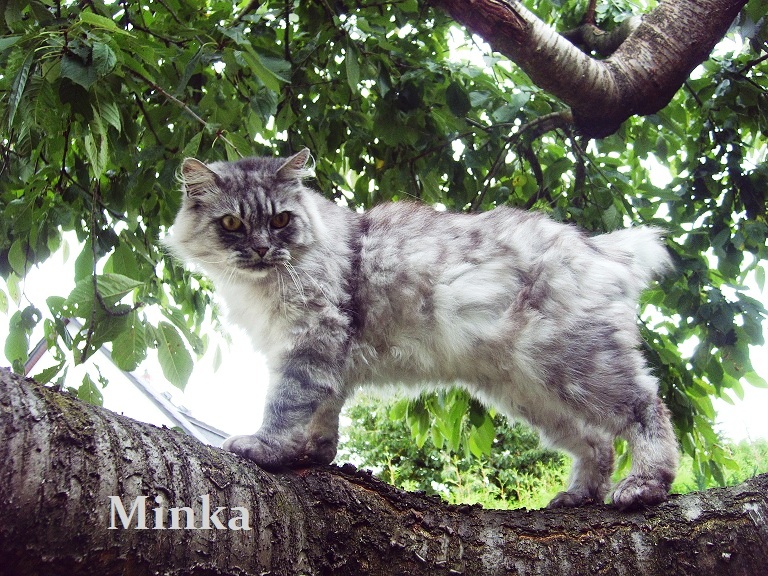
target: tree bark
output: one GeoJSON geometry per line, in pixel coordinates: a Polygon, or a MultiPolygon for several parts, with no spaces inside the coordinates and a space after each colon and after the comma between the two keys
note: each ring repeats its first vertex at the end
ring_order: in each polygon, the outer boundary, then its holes
{"type": "Polygon", "coordinates": [[[715,45],[724,35],[747,0],[664,0],[654,10],[643,17],[642,21],[607,60],[597,60],[584,53],[526,9],[519,0],[431,0],[432,4],[445,10],[451,17],[488,42],[492,48],[514,61],[536,85],[556,96],[571,108],[577,129],[588,137],[610,136],[629,116],[652,114],[666,106],[694,68],[706,59],[715,45]]]}
{"type": "Polygon", "coordinates": [[[475,507],[446,505],[438,500],[399,491],[349,466],[319,468],[271,474],[236,456],[204,445],[172,430],[139,423],[0,370],[0,575],[50,574],[89,575],[131,574],[344,575],[582,575],[614,574],[723,576],[763,574],[768,566],[768,475],[761,476],[735,487],[673,497],[663,505],[637,513],[621,513],[604,504],[574,510],[492,511],[475,507]],[[110,519],[110,497],[118,497],[126,509],[141,496],[146,497],[146,529],[138,529],[138,513],[126,524],[110,519]],[[195,528],[170,529],[173,507],[191,507],[195,528]],[[218,507],[223,509],[215,519],[208,514],[218,507]],[[203,515],[204,496],[211,506],[203,515]]]}

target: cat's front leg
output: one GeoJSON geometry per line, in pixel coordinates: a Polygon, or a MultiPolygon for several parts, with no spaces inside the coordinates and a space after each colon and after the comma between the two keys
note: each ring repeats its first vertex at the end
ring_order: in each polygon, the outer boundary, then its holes
{"type": "Polygon", "coordinates": [[[308,466],[330,463],[337,453],[339,414],[346,398],[332,376],[314,367],[298,367],[289,363],[284,369],[278,383],[270,390],[265,408],[263,425],[254,435],[232,436],[224,442],[223,448],[247,458],[267,469],[308,466]]]}

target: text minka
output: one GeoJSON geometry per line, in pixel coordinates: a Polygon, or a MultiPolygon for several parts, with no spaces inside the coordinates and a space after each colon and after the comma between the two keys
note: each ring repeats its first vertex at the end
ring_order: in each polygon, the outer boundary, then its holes
{"type": "Polygon", "coordinates": [[[185,529],[208,530],[252,530],[248,508],[238,506],[229,508],[219,506],[212,509],[209,494],[199,495],[200,506],[195,508],[189,506],[167,507],[161,496],[155,496],[154,501],[157,506],[148,510],[148,496],[138,496],[131,501],[128,512],[120,496],[109,496],[110,506],[110,520],[109,529],[135,529],[176,530],[185,529]]]}

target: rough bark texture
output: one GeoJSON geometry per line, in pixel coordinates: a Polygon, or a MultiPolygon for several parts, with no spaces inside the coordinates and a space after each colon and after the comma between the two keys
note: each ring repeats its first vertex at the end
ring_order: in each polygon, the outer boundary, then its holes
{"type": "MultiPolygon", "coordinates": [[[[768,476],[757,477],[740,486],[675,497],[663,505],[642,512],[625,514],[604,505],[568,511],[488,511],[473,507],[448,506],[436,500],[401,492],[347,466],[268,474],[251,463],[172,431],[141,424],[0,370],[0,575],[220,574],[447,575],[600,575],[763,575],[768,565],[768,476]],[[125,528],[110,530],[109,496],[119,496],[128,508],[130,500],[149,495],[147,524],[151,527],[155,495],[162,497],[166,507],[189,506],[200,511],[200,495],[208,495],[213,506],[248,508],[252,531],[185,529],[169,530],[125,528]]],[[[228,512],[220,516],[226,525],[228,512]]]]}
{"type": "Polygon", "coordinates": [[[713,47],[724,35],[747,0],[664,0],[651,12],[644,16],[640,24],[607,60],[597,60],[589,57],[526,9],[519,0],[431,0],[432,4],[445,10],[450,16],[487,41],[493,49],[507,56],[524,70],[535,84],[559,98],[572,109],[576,127],[587,136],[600,137],[613,133],[626,119],[635,114],[651,114],[663,108],[682,85],[692,70],[707,58],[713,47]]]}

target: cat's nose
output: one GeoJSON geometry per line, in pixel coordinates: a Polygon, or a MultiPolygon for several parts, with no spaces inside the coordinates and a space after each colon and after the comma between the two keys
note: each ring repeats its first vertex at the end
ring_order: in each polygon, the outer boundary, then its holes
{"type": "Polygon", "coordinates": [[[269,248],[265,247],[253,247],[254,250],[262,259],[266,254],[269,248]]]}

